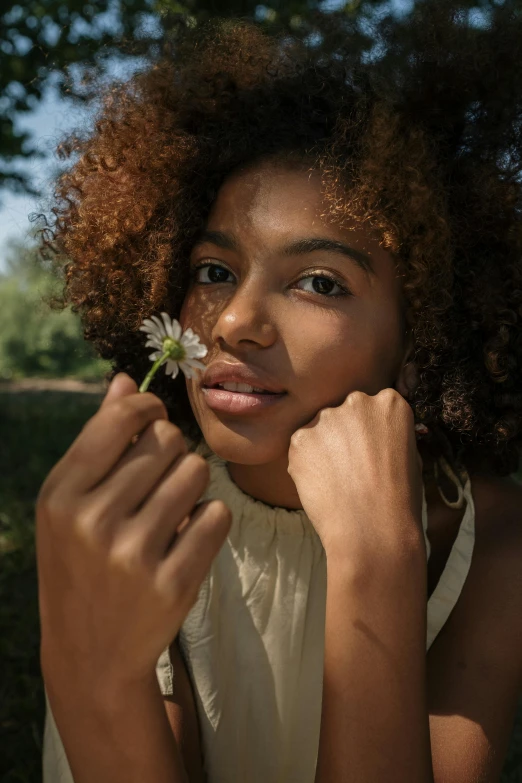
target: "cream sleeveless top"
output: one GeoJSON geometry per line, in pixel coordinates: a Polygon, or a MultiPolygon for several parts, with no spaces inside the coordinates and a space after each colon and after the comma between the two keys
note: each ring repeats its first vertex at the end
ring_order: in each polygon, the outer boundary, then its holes
{"type": "MultiPolygon", "coordinates": [[[[192,683],[201,732],[203,760],[208,783],[313,783],[319,746],[323,670],[326,593],[326,557],[320,539],[304,511],[270,506],[246,494],[233,481],[223,460],[202,441],[193,450],[206,458],[210,469],[210,482],[200,501],[221,498],[232,512],[232,527],[200,589],[197,599],[187,616],[179,632],[180,648],[192,683]]],[[[459,508],[465,500],[465,513],[443,573],[427,604],[427,651],[457,602],[470,567],[475,537],[475,513],[469,478],[462,487],[450,469],[448,475],[459,489],[459,508]]],[[[47,697],[43,753],[43,783],[74,783],[47,697]]],[[[172,694],[175,688],[173,669],[167,647],[158,660],[156,672],[161,694],[172,694]]],[[[427,532],[427,504],[423,487],[422,515],[427,557],[431,554],[427,532]]]]}

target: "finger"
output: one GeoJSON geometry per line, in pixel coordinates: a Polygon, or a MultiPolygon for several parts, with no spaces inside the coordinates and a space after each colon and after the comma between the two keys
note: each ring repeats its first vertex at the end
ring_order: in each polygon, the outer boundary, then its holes
{"type": "Polygon", "coordinates": [[[70,494],[81,494],[93,489],[114,467],[117,462],[131,445],[131,438],[136,434],[140,433],[155,419],[168,419],[168,413],[162,401],[156,395],[146,392],[121,397],[100,410],[89,420],[64,456],[55,467],[48,478],[48,491],[57,483],[63,482],[70,494]]]}
{"type": "Polygon", "coordinates": [[[156,577],[158,589],[165,594],[171,594],[177,601],[181,597],[189,608],[194,602],[201,585],[212,563],[225,541],[232,525],[232,514],[222,500],[212,500],[201,504],[181,533],[177,537],[170,551],[158,568],[156,577]]]}
{"type": "Polygon", "coordinates": [[[149,496],[170,466],[172,471],[182,456],[188,453],[188,447],[181,430],[170,422],[163,419],[156,419],[146,429],[136,444],[129,448],[113,469],[97,487],[88,494],[88,504],[100,518],[108,518],[117,511],[118,516],[126,517],[137,512],[139,508],[149,496]]]}
{"type": "Polygon", "coordinates": [[[126,532],[135,533],[140,541],[139,547],[151,561],[156,562],[162,558],[178,528],[186,516],[192,514],[197,503],[208,485],[210,472],[208,464],[200,455],[190,453],[181,456],[162,478],[155,491],[150,494],[130,523],[132,530],[130,530],[128,520],[125,525],[126,532]]]}
{"type": "Polygon", "coordinates": [[[103,400],[100,406],[99,410],[103,409],[110,403],[123,396],[136,393],[139,390],[136,383],[127,373],[121,372],[115,375],[110,384],[103,400]]]}
{"type": "MultiPolygon", "coordinates": [[[[100,409],[113,401],[129,394],[137,393],[138,389],[137,384],[128,374],[122,372],[115,375],[109,387],[107,393],[100,407],[100,409]]],[[[130,442],[135,443],[139,439],[139,435],[135,435],[130,442]]]]}

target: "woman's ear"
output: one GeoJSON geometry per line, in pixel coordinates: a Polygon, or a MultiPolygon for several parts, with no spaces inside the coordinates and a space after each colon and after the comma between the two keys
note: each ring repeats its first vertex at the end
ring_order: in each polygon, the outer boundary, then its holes
{"type": "Polygon", "coordinates": [[[401,395],[407,399],[409,399],[418,384],[419,379],[416,367],[412,360],[403,365],[396,381],[395,388],[401,395]]]}
{"type": "Polygon", "coordinates": [[[409,399],[412,393],[418,384],[419,380],[417,369],[413,361],[413,342],[410,333],[403,361],[395,383],[394,387],[404,398],[409,399]]]}

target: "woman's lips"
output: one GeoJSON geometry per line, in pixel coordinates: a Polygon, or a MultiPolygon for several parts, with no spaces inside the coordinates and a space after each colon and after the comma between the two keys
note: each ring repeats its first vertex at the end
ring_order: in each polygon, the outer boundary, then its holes
{"type": "Polygon", "coordinates": [[[203,393],[207,404],[211,409],[233,413],[253,413],[271,406],[275,404],[287,395],[287,393],[254,393],[237,392],[216,388],[201,387],[203,393]]]}

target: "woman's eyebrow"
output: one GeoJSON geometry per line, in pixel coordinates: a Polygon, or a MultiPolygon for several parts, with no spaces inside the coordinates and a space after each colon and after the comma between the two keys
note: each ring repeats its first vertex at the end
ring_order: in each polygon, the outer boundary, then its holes
{"type": "MultiPolygon", "coordinates": [[[[308,254],[317,251],[334,252],[349,258],[368,274],[377,276],[370,255],[351,247],[340,241],[318,237],[295,239],[281,249],[282,254],[287,256],[308,254]]],[[[223,249],[235,251],[239,251],[239,243],[233,235],[218,231],[205,230],[198,236],[196,244],[211,243],[223,249]]]]}
{"type": "Polygon", "coordinates": [[[342,242],[327,238],[313,237],[311,238],[304,238],[293,241],[283,248],[283,255],[300,255],[318,251],[332,252],[340,254],[349,258],[353,261],[364,271],[369,274],[376,276],[376,272],[371,259],[369,255],[361,251],[351,247],[342,242]]]}
{"type": "Polygon", "coordinates": [[[194,244],[194,247],[201,244],[208,243],[214,244],[216,246],[226,250],[239,251],[239,244],[234,236],[225,233],[225,232],[209,230],[203,230],[197,237],[194,244]]]}

